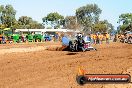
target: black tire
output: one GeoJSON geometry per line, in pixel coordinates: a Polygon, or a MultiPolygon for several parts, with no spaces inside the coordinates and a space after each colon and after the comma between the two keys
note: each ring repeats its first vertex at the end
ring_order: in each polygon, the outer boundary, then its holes
{"type": "Polygon", "coordinates": [[[128,38],[128,44],[132,44],[132,37],[130,35],[128,38]]]}
{"type": "Polygon", "coordinates": [[[98,49],[94,48],[95,51],[98,51],[96,50],[98,49]]]}
{"type": "Polygon", "coordinates": [[[87,50],[83,47],[82,46],[82,51],[85,52],[87,50]]]}
{"type": "Polygon", "coordinates": [[[41,42],[41,39],[36,39],[36,42],[41,42]]]}
{"type": "Polygon", "coordinates": [[[77,75],[76,80],[79,85],[84,85],[86,82],[86,78],[82,75],[78,76],[77,75]]]}
{"type": "Polygon", "coordinates": [[[73,51],[75,50],[73,45],[71,41],[69,43],[69,49],[71,52],[75,52],[73,51]]]}

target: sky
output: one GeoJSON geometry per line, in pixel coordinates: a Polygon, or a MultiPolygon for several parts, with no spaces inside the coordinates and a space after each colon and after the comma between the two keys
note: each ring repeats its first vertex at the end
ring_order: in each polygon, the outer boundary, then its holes
{"type": "Polygon", "coordinates": [[[132,1],[130,0],[0,0],[0,5],[4,5],[11,4],[17,12],[16,15],[17,20],[20,16],[29,16],[33,18],[35,20],[41,23],[42,23],[42,18],[46,16],[48,13],[53,12],[57,12],[64,16],[68,16],[75,15],[75,13],[76,9],[82,6],[84,6],[88,4],[97,4],[98,6],[102,11],[101,15],[100,16],[100,20],[104,20],[105,19],[107,20],[114,25],[115,29],[119,24],[117,22],[120,14],[125,13],[132,13],[132,1]]]}

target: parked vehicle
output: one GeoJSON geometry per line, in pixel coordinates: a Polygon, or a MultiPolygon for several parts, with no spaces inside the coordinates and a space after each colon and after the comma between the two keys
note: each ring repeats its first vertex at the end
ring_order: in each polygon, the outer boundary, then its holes
{"type": "Polygon", "coordinates": [[[12,36],[13,42],[14,42],[17,43],[15,42],[19,43],[20,41],[20,35],[18,34],[13,34],[12,36]]]}
{"type": "Polygon", "coordinates": [[[26,35],[26,38],[28,42],[33,42],[34,38],[35,37],[31,34],[27,34],[29,35],[26,35]]]}
{"type": "Polygon", "coordinates": [[[33,37],[36,43],[37,42],[41,42],[43,38],[44,37],[40,34],[35,34],[33,37]]]}
{"type": "Polygon", "coordinates": [[[51,41],[51,37],[52,36],[48,35],[44,37],[45,41],[51,41]]]}

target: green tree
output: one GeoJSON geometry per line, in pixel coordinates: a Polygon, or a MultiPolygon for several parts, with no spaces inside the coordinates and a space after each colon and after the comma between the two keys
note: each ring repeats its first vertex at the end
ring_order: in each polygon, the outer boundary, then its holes
{"type": "Polygon", "coordinates": [[[114,29],[113,25],[106,20],[102,21],[98,21],[100,22],[94,24],[93,26],[93,30],[91,31],[96,32],[109,32],[110,33],[114,31],[114,29]]]}
{"type": "Polygon", "coordinates": [[[2,16],[3,14],[4,6],[2,5],[0,5],[0,24],[3,24],[2,16]]]}
{"type": "Polygon", "coordinates": [[[131,24],[132,22],[132,13],[124,13],[126,14],[121,14],[119,17],[119,23],[122,24],[131,24]]]}
{"type": "Polygon", "coordinates": [[[0,29],[5,29],[3,28],[9,27],[13,29],[18,28],[35,28],[39,29],[42,28],[43,30],[44,26],[40,23],[38,23],[38,22],[33,20],[31,17],[25,16],[21,16],[18,20],[18,21],[15,19],[16,11],[12,6],[13,5],[9,5],[3,6],[5,5],[0,5],[0,29]]]}
{"type": "Polygon", "coordinates": [[[99,20],[99,15],[100,15],[102,11],[98,6],[99,5],[93,4],[89,4],[85,6],[83,6],[81,7],[76,10],[76,14],[78,22],[83,26],[84,31],[88,31],[92,29],[92,26],[93,24],[98,22],[99,20]]]}
{"type": "Polygon", "coordinates": [[[40,23],[37,22],[37,21],[33,21],[29,23],[29,28],[32,29],[43,29],[45,27],[40,23]]]}
{"type": "Polygon", "coordinates": [[[16,20],[15,18],[16,12],[16,10],[11,6],[13,5],[5,5],[7,6],[1,5],[0,8],[0,20],[1,24],[2,24],[6,27],[12,27],[14,24],[16,20]]]}
{"type": "Polygon", "coordinates": [[[132,13],[123,13],[125,14],[121,14],[119,17],[118,23],[120,24],[119,29],[119,31],[123,32],[128,31],[130,31],[130,28],[127,27],[130,27],[132,24],[132,13]]]}
{"type": "Polygon", "coordinates": [[[106,32],[109,32],[110,33],[114,31],[114,26],[109,22],[107,21],[109,20],[105,20],[103,21],[104,23],[107,27],[106,32]]]}
{"type": "Polygon", "coordinates": [[[93,30],[91,31],[95,33],[98,32],[106,32],[107,28],[107,25],[101,22],[99,22],[93,25],[93,30]]]}
{"type": "Polygon", "coordinates": [[[32,22],[32,18],[27,16],[21,16],[20,18],[19,16],[18,23],[19,24],[21,28],[27,28],[28,25],[30,25],[28,24],[32,22]]]}
{"type": "Polygon", "coordinates": [[[47,16],[42,18],[42,20],[45,25],[49,25],[54,28],[56,28],[60,27],[61,24],[62,26],[62,22],[64,19],[64,17],[58,13],[56,12],[52,12],[54,13],[49,13],[47,16]]]}
{"type": "Polygon", "coordinates": [[[24,29],[22,28],[33,29],[43,29],[44,27],[44,26],[36,21],[34,21],[31,17],[25,16],[21,16],[20,18],[19,16],[18,22],[19,26],[18,24],[19,27],[17,28],[21,28],[24,29]]]}

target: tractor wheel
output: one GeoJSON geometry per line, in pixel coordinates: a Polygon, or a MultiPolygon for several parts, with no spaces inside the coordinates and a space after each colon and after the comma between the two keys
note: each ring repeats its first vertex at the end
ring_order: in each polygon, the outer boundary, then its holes
{"type": "Polygon", "coordinates": [[[69,50],[72,52],[76,51],[75,50],[73,45],[71,41],[69,43],[69,50]]]}
{"type": "Polygon", "coordinates": [[[128,40],[128,44],[132,44],[132,37],[129,37],[128,40]]]}
{"type": "Polygon", "coordinates": [[[70,51],[73,52],[74,52],[74,48],[71,44],[70,46],[70,51]]]}
{"type": "Polygon", "coordinates": [[[95,51],[98,51],[96,50],[98,49],[94,48],[95,51]]]}
{"type": "Polygon", "coordinates": [[[82,46],[82,51],[85,52],[87,50],[83,47],[82,46]]]}
{"type": "Polygon", "coordinates": [[[36,42],[40,42],[40,39],[37,39],[36,42]]]}

